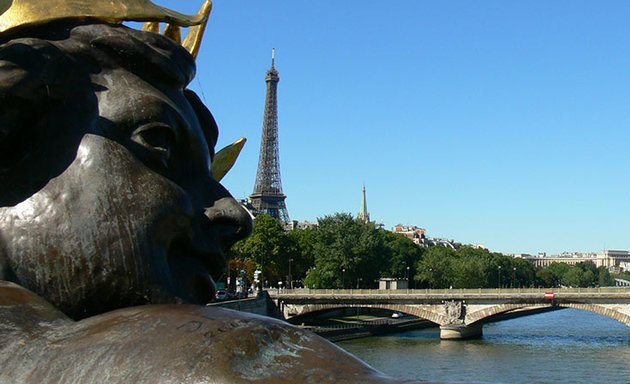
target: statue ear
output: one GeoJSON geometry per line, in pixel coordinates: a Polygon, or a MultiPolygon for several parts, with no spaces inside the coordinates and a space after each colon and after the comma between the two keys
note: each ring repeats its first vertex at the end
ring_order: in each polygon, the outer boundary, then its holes
{"type": "Polygon", "coordinates": [[[218,127],[210,110],[205,106],[196,93],[189,89],[185,89],[184,94],[195,112],[196,115],[202,129],[211,152],[214,152],[214,146],[216,145],[218,137],[218,127]]]}

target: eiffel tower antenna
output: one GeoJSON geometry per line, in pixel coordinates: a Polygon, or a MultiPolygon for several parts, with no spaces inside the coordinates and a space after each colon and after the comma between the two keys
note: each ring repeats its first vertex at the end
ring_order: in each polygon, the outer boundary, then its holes
{"type": "Polygon", "coordinates": [[[271,67],[267,72],[265,79],[267,86],[262,136],[258,168],[254,190],[250,198],[253,214],[268,214],[287,225],[290,221],[285,202],[286,197],[282,191],[280,168],[278,137],[277,96],[277,87],[280,79],[279,74],[275,67],[275,49],[272,49],[272,58],[271,67]]]}

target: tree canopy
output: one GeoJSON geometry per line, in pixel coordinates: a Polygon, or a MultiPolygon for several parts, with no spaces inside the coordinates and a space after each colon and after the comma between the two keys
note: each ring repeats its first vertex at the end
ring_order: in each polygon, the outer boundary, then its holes
{"type": "Polygon", "coordinates": [[[427,250],[417,266],[418,274],[415,278],[424,286],[428,288],[477,288],[516,287],[529,286],[532,282],[535,275],[535,270],[532,264],[524,260],[506,256],[498,253],[492,253],[486,249],[467,246],[462,246],[456,249],[443,247],[432,247],[427,250]]]}
{"type": "Polygon", "coordinates": [[[403,235],[394,233],[357,219],[347,213],[338,213],[318,219],[318,225],[309,228],[286,231],[278,221],[267,215],[260,215],[255,218],[253,235],[237,244],[232,248],[229,269],[230,276],[243,268],[251,282],[254,269],[261,269],[263,281],[267,281],[271,287],[282,281],[284,286],[304,286],[310,288],[376,288],[380,277],[409,278],[410,288],[464,288],[531,287],[535,286],[554,287],[566,286],[577,287],[606,286],[614,285],[614,280],[605,267],[596,268],[593,263],[581,263],[573,266],[562,263],[554,263],[545,268],[536,268],[529,261],[469,246],[451,247],[437,246],[422,248],[403,235]]]}
{"type": "Polygon", "coordinates": [[[365,288],[376,288],[379,277],[405,277],[407,273],[407,267],[412,267],[421,256],[422,252],[412,241],[401,235],[397,235],[377,227],[372,223],[366,223],[347,213],[340,213],[319,219],[317,227],[313,228],[313,242],[314,264],[310,270],[305,282],[308,287],[365,288]]]}
{"type": "MultiPolygon", "coordinates": [[[[295,243],[291,237],[285,232],[281,224],[275,219],[267,214],[257,215],[254,221],[254,229],[252,235],[248,238],[237,243],[232,248],[231,253],[232,257],[236,259],[250,262],[263,272],[262,278],[273,285],[279,281],[284,281],[285,278],[284,273],[288,274],[288,261],[296,247],[295,243]]],[[[253,275],[247,276],[252,281],[253,275]]]]}

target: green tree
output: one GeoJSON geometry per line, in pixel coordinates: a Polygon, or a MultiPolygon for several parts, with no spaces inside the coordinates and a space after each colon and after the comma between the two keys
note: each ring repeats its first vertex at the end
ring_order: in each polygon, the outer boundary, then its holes
{"type": "Polygon", "coordinates": [[[451,286],[458,288],[488,288],[513,285],[517,287],[533,285],[535,277],[535,270],[532,264],[525,260],[506,256],[499,253],[493,253],[485,249],[467,246],[463,246],[456,249],[441,247],[433,247],[425,251],[422,260],[417,264],[418,272],[416,277],[426,288],[447,288],[451,286]]]}
{"type": "Polygon", "coordinates": [[[316,278],[318,285],[325,288],[332,288],[375,287],[382,267],[386,264],[385,259],[387,252],[382,238],[373,224],[363,222],[346,213],[338,213],[331,216],[326,216],[318,220],[318,226],[314,229],[313,244],[313,250],[315,257],[315,268],[312,272],[314,277],[306,279],[309,284],[313,284],[312,280],[316,278]]]}
{"type": "Polygon", "coordinates": [[[546,268],[551,276],[551,283],[548,287],[557,287],[561,285],[564,285],[563,281],[563,277],[568,271],[572,267],[565,263],[560,263],[554,262],[546,268]]]}
{"type": "MultiPolygon", "coordinates": [[[[457,279],[454,286],[465,288],[485,288],[498,287],[498,274],[501,272],[497,266],[506,266],[511,265],[513,259],[497,253],[491,253],[486,249],[467,246],[464,246],[457,249],[457,262],[456,273],[457,279]]],[[[503,283],[507,282],[503,279],[503,283]]]]}
{"type": "Polygon", "coordinates": [[[593,285],[595,280],[594,273],[589,269],[584,270],[578,265],[571,266],[562,277],[561,281],[563,285],[573,287],[589,287],[593,285]]]}
{"type": "Polygon", "coordinates": [[[488,278],[485,272],[486,271],[484,259],[477,256],[470,255],[466,256],[459,254],[455,259],[453,265],[453,271],[454,275],[453,282],[453,286],[459,288],[479,288],[487,286],[488,278]]]}
{"type": "Polygon", "coordinates": [[[515,277],[516,275],[515,287],[534,287],[536,280],[536,269],[532,263],[527,260],[520,258],[513,258],[513,268],[517,268],[516,269],[515,277]]]}
{"type": "Polygon", "coordinates": [[[564,286],[579,287],[591,287],[597,284],[604,285],[610,284],[610,275],[605,268],[597,268],[593,263],[588,262],[584,263],[579,263],[575,265],[571,265],[564,263],[553,263],[547,267],[540,269],[537,273],[537,277],[540,283],[550,287],[564,286]]]}
{"type": "Polygon", "coordinates": [[[331,288],[330,281],[335,281],[334,271],[331,270],[325,271],[314,266],[307,271],[304,281],[305,287],[314,289],[331,288]]]}
{"type": "Polygon", "coordinates": [[[312,228],[308,228],[304,229],[296,229],[288,232],[288,236],[291,246],[291,259],[293,260],[291,266],[291,273],[293,280],[299,283],[304,281],[310,268],[314,266],[315,261],[314,246],[315,230],[312,228]]]}
{"type": "Polygon", "coordinates": [[[615,286],[615,281],[606,267],[602,266],[598,268],[597,284],[601,287],[604,287],[615,286]]]}
{"type": "Polygon", "coordinates": [[[543,286],[546,287],[553,287],[557,286],[557,283],[554,275],[552,271],[548,268],[543,268],[536,272],[536,276],[538,281],[538,284],[543,286]]]}
{"type": "Polygon", "coordinates": [[[387,254],[385,260],[388,263],[381,267],[381,277],[407,278],[412,280],[416,273],[416,264],[422,257],[424,249],[415,244],[412,240],[403,235],[384,230],[379,230],[378,233],[382,237],[387,254]]]}
{"type": "Polygon", "coordinates": [[[237,243],[232,248],[231,255],[237,259],[248,260],[256,264],[263,272],[262,278],[268,281],[271,285],[275,285],[279,281],[284,281],[287,273],[288,265],[288,260],[291,256],[292,252],[295,248],[293,243],[279,222],[271,216],[264,214],[260,214],[254,220],[254,229],[252,235],[248,238],[237,243]]]}
{"type": "Polygon", "coordinates": [[[426,249],[422,259],[416,265],[417,272],[415,279],[422,283],[426,288],[437,289],[447,288],[453,285],[454,272],[453,267],[455,260],[455,251],[454,249],[437,246],[426,249]]]}

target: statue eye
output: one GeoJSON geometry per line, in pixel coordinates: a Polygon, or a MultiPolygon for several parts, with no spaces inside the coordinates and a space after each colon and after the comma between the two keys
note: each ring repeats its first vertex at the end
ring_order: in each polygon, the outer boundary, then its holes
{"type": "Polygon", "coordinates": [[[175,133],[171,127],[162,123],[152,123],[141,126],[134,131],[132,135],[132,140],[149,150],[149,152],[159,160],[162,165],[167,166],[172,150],[173,150],[176,139],[175,133]]]}

